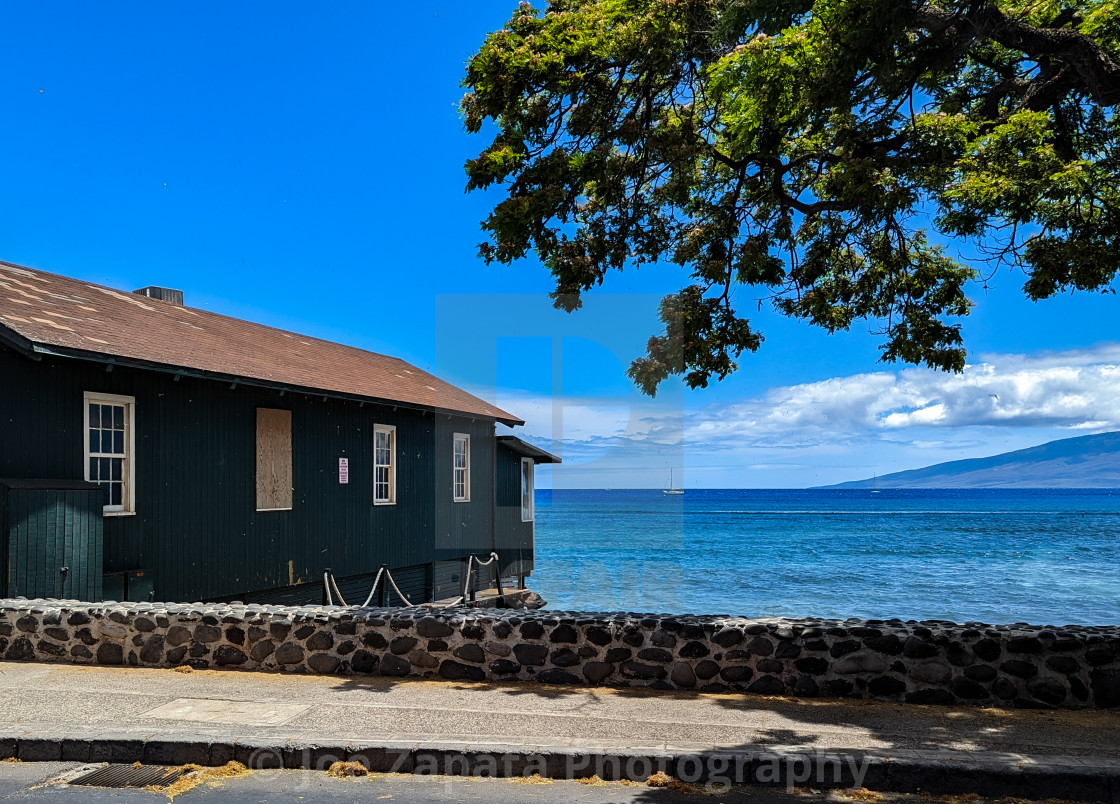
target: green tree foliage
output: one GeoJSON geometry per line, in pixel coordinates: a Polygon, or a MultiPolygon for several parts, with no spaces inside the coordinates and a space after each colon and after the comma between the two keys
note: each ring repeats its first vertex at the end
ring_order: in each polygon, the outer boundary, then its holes
{"type": "Polygon", "coordinates": [[[1108,0],[552,0],[543,12],[524,2],[504,28],[491,34],[468,65],[462,109],[468,131],[496,130],[491,145],[467,164],[468,189],[501,187],[500,199],[483,225],[489,240],[480,247],[483,258],[508,263],[535,252],[555,277],[555,304],[570,311],[612,271],[658,261],[682,265],[690,278],[661,304],[665,329],[630,368],[631,377],[651,395],[669,375],[682,374],[692,388],[729,374],[744,350],[757,350],[763,338],[743,315],[763,303],[832,332],[866,320],[882,337],[882,358],[960,371],[965,359],[959,320],[972,306],[965,292],[1004,265],[1024,272],[1026,296],[1036,300],[1067,290],[1109,290],[1120,260],[1120,116],[1120,2],[1108,0]]]}

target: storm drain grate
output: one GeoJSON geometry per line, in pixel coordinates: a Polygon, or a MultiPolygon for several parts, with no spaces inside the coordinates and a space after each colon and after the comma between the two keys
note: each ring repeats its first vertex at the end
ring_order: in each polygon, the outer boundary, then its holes
{"type": "Polygon", "coordinates": [[[98,768],[68,781],[68,784],[110,788],[146,788],[163,789],[169,787],[188,772],[186,768],[158,766],[130,765],[118,764],[98,768]]]}

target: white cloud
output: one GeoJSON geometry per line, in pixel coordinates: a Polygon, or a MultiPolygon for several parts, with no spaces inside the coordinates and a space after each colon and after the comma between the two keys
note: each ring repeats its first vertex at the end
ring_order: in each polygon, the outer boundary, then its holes
{"type": "MultiPolygon", "coordinates": [[[[956,375],[915,368],[879,371],[773,388],[738,402],[687,409],[681,395],[564,398],[505,391],[498,393],[497,404],[528,419],[518,434],[564,457],[553,482],[574,487],[663,485],[670,466],[682,467],[688,486],[802,487],[918,467],[937,462],[999,453],[1067,436],[1120,429],[1120,344],[1106,344],[1083,350],[1025,355],[988,355],[956,375]]],[[[704,391],[689,395],[692,404],[705,400],[704,391]]]]}
{"type": "Polygon", "coordinates": [[[847,444],[870,437],[897,437],[912,429],[975,427],[1054,428],[1084,431],[1120,429],[1120,346],[1110,344],[1093,349],[1036,355],[990,355],[980,364],[968,366],[960,375],[915,368],[855,375],[799,385],[778,387],[738,404],[707,407],[691,418],[686,435],[689,443],[726,447],[806,447],[816,445],[847,444]]]}

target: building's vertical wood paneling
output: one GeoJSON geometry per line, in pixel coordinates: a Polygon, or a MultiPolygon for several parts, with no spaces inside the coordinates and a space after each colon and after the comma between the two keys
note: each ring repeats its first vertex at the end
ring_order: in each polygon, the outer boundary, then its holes
{"type": "Polygon", "coordinates": [[[8,597],[10,563],[9,558],[8,497],[6,488],[0,487],[0,596],[8,597]]]}
{"type": "Polygon", "coordinates": [[[23,536],[21,532],[24,520],[22,509],[22,501],[18,498],[10,498],[10,556],[13,567],[11,578],[12,584],[9,593],[18,596],[19,578],[26,578],[35,556],[21,549],[23,536]]]}
{"type": "Polygon", "coordinates": [[[102,495],[99,489],[21,487],[18,480],[9,479],[0,485],[0,526],[3,530],[4,555],[2,561],[5,567],[3,594],[30,597],[74,597],[97,600],[101,597],[100,549],[103,534],[101,511],[102,495]],[[61,569],[70,568],[64,579],[61,569]]]}
{"type": "Polygon", "coordinates": [[[433,599],[440,600],[454,598],[463,593],[463,574],[465,570],[464,563],[461,559],[435,562],[433,566],[433,599]]]}
{"type": "Polygon", "coordinates": [[[33,581],[39,558],[38,551],[30,551],[25,548],[27,523],[26,500],[18,495],[11,495],[14,516],[11,535],[13,556],[18,562],[17,572],[13,578],[12,594],[17,596],[23,594],[21,590],[25,588],[29,579],[33,581]]]}
{"type": "Polygon", "coordinates": [[[435,554],[438,560],[445,560],[473,552],[484,558],[492,551],[492,451],[493,425],[489,422],[450,417],[445,414],[436,414],[433,469],[435,474],[433,509],[436,513],[435,530],[435,554]],[[470,502],[453,502],[453,443],[455,433],[464,433],[470,436],[470,502]]]}
{"type": "Polygon", "coordinates": [[[103,574],[99,569],[103,564],[104,537],[103,530],[103,521],[97,518],[96,514],[101,503],[99,499],[90,498],[85,501],[86,514],[83,518],[86,528],[86,537],[92,548],[84,581],[84,587],[88,592],[88,597],[77,595],[79,599],[99,600],[103,599],[103,574]]]}
{"type": "Polygon", "coordinates": [[[81,549],[82,541],[82,533],[76,532],[75,511],[74,507],[77,501],[77,495],[72,492],[64,492],[61,496],[61,505],[57,512],[57,525],[59,529],[57,541],[64,555],[70,556],[75,554],[76,550],[80,550],[80,560],[66,564],[68,571],[64,581],[60,576],[57,595],[66,598],[70,586],[77,580],[73,577],[77,567],[88,565],[89,559],[88,550],[81,549]]]}
{"type": "MultiPolygon", "coordinates": [[[[393,573],[393,578],[401,592],[405,595],[408,602],[414,602],[426,600],[428,595],[428,568],[426,564],[402,568],[393,573]]],[[[390,590],[389,599],[390,604],[395,604],[399,601],[395,592],[390,590]]]]}
{"type": "Polygon", "coordinates": [[[54,590],[49,590],[45,581],[49,559],[54,554],[53,535],[48,528],[47,513],[43,506],[34,504],[30,496],[21,494],[20,496],[25,503],[24,510],[24,526],[21,536],[21,549],[35,556],[32,572],[29,578],[30,586],[21,593],[25,596],[36,596],[29,593],[32,587],[48,595],[54,590]]]}
{"type": "Polygon", "coordinates": [[[522,575],[530,573],[534,567],[534,522],[522,522],[520,490],[521,486],[521,454],[502,445],[498,445],[498,469],[496,502],[497,516],[498,552],[502,559],[503,575],[522,575]]]}
{"type": "MultiPolygon", "coordinates": [[[[98,364],[48,358],[35,362],[0,346],[0,372],[8,389],[0,399],[0,477],[83,478],[83,392],[92,391],[131,396],[136,399],[136,515],[104,517],[103,563],[105,571],[146,570],[152,573],[157,599],[188,601],[238,595],[317,581],[327,565],[339,576],[375,571],[382,562],[407,574],[413,596],[426,597],[432,581],[426,565],[475,553],[484,558],[492,548],[492,421],[292,394],[190,378],[117,367],[110,373],[98,364]],[[255,511],[255,409],[260,406],[291,409],[293,420],[293,511],[255,511]],[[396,426],[396,505],[373,505],[373,424],[396,426]],[[458,431],[471,435],[471,502],[452,503],[452,436],[458,431]],[[349,457],[349,485],[338,483],[338,458],[349,457]]],[[[9,550],[10,560],[33,560],[33,556],[9,550]]]]}

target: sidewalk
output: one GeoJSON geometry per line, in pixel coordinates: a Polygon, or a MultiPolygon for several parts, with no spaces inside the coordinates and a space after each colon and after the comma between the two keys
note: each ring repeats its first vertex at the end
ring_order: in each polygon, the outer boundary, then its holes
{"type": "Polygon", "coordinates": [[[39,760],[222,764],[232,758],[258,766],[313,766],[359,753],[377,770],[420,771],[425,755],[510,755],[522,766],[532,754],[546,757],[544,775],[589,774],[598,767],[589,757],[641,757],[677,768],[681,757],[751,757],[756,768],[764,757],[857,757],[868,760],[861,786],[883,790],[953,792],[1120,801],[1120,713],[923,707],[875,702],[798,701],[750,696],[417,681],[328,676],[302,676],[226,671],[176,672],[171,670],[0,663],[0,755],[39,760]]]}

